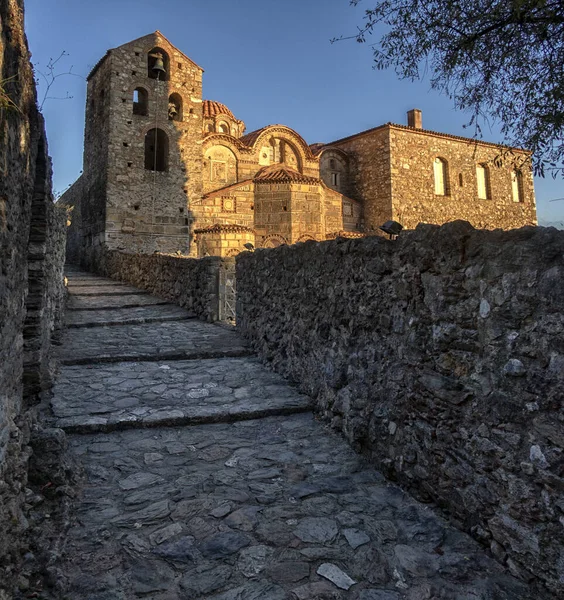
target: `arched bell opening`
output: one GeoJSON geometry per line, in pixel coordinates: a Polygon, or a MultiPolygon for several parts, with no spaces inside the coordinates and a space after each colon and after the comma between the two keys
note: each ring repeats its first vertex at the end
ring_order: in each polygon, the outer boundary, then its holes
{"type": "Polygon", "coordinates": [[[145,170],[164,172],[168,171],[169,153],[169,140],[167,134],[161,129],[155,128],[148,131],[145,137],[145,170]]]}
{"type": "Polygon", "coordinates": [[[170,95],[168,103],[168,119],[174,121],[183,121],[183,104],[182,97],[178,93],[174,93],[170,95]]]}
{"type": "Polygon", "coordinates": [[[148,116],[148,91],[141,87],[139,87],[134,90],[133,95],[133,114],[143,116],[148,116]]]}
{"type": "Polygon", "coordinates": [[[148,77],[154,79],[158,79],[162,81],[169,81],[170,65],[170,60],[168,54],[161,48],[155,46],[148,54],[148,77]]]}

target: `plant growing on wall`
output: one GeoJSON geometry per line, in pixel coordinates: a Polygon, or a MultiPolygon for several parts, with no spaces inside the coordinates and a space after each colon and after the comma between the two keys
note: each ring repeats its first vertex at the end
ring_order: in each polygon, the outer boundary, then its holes
{"type": "MultiPolygon", "coordinates": [[[[414,80],[429,74],[432,87],[447,94],[458,108],[472,113],[468,126],[474,126],[476,135],[480,136],[482,124],[489,121],[499,124],[508,144],[527,148],[535,152],[534,167],[536,174],[564,174],[564,69],[564,3],[559,0],[404,0],[365,1],[372,5],[365,10],[364,21],[352,37],[361,43],[376,38],[372,46],[376,69],[394,68],[399,77],[414,80]]],[[[349,0],[355,6],[366,0],[349,0]]]]}
{"type": "Polygon", "coordinates": [[[6,88],[9,83],[15,81],[15,76],[4,79],[0,79],[0,113],[7,111],[14,111],[21,112],[19,108],[10,97],[9,93],[6,88]]]}

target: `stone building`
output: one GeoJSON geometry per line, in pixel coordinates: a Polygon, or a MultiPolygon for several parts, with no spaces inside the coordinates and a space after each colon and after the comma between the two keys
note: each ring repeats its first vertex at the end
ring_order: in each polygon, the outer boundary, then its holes
{"type": "MultiPolygon", "coordinates": [[[[387,124],[330,143],[309,145],[298,133],[282,125],[270,125],[245,135],[245,124],[221,103],[202,99],[202,69],[157,32],[108,51],[88,76],[83,176],[63,195],[63,202],[74,207],[68,247],[70,258],[92,260],[104,248],[138,252],[175,252],[192,256],[235,255],[247,244],[264,247],[345,236],[357,236],[374,231],[390,218],[411,229],[421,222],[441,223],[462,218],[481,228],[511,228],[537,223],[531,168],[516,171],[510,166],[494,166],[500,151],[499,145],[423,130],[420,110],[409,111],[407,126],[387,124]]],[[[512,149],[515,157],[527,159],[526,151],[512,149]]]]}

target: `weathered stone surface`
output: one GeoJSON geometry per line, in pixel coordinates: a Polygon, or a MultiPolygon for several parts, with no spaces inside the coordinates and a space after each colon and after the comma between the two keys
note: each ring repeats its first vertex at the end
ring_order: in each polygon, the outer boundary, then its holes
{"type": "MultiPolygon", "coordinates": [[[[153,565],[162,564],[165,576],[172,598],[182,598],[201,589],[205,598],[309,598],[357,598],[361,591],[394,591],[396,581],[414,588],[421,578],[431,581],[435,590],[455,588],[471,597],[474,590],[491,589],[511,590],[513,600],[540,600],[544,595],[510,579],[500,580],[504,570],[470,538],[455,531],[433,513],[375,475],[364,459],[354,453],[340,437],[324,429],[308,414],[190,427],[124,430],[105,434],[69,435],[71,451],[83,462],[86,474],[84,493],[75,503],[76,519],[67,535],[66,554],[59,566],[64,574],[80,572],[86,577],[103,575],[109,561],[115,578],[114,594],[127,590],[124,577],[125,559],[131,553],[153,565]],[[304,482],[322,487],[326,479],[349,478],[354,484],[354,494],[322,492],[317,497],[292,498],[294,470],[281,468],[290,460],[303,469],[304,482]],[[265,492],[250,475],[270,464],[281,471],[274,482],[260,480],[260,486],[273,485],[279,490],[271,504],[258,506],[254,497],[265,492]],[[348,591],[320,578],[316,569],[329,562],[358,583],[348,591]],[[133,505],[119,485],[125,480],[137,482],[137,473],[151,473],[165,482],[131,491],[139,496],[133,505]],[[371,540],[353,550],[344,531],[352,529],[369,535],[371,540]],[[147,451],[166,458],[147,465],[143,462],[147,451]],[[96,550],[96,560],[75,562],[75,557],[96,550]],[[293,533],[297,531],[324,542],[303,541],[293,533]],[[233,476],[228,486],[218,474],[225,471],[233,476]],[[331,507],[331,516],[319,516],[320,507],[331,507]],[[240,459],[225,468],[226,456],[240,459]],[[181,577],[169,574],[168,567],[181,572],[181,577]],[[98,452],[102,443],[111,451],[98,452]],[[238,515],[234,522],[227,521],[232,514],[238,515]],[[233,528],[245,523],[245,531],[233,528]]],[[[163,578],[150,575],[141,579],[138,586],[163,585],[163,578]]],[[[70,597],[77,593],[71,582],[70,597]]]]}
{"type": "Polygon", "coordinates": [[[159,304],[139,307],[131,307],[126,310],[119,308],[107,308],[98,310],[94,309],[88,310],[68,310],[66,316],[66,326],[69,328],[78,328],[117,325],[131,325],[147,323],[171,321],[181,321],[191,319],[194,315],[180,307],[169,304],[159,304]]]}
{"type": "MultiPolygon", "coordinates": [[[[254,359],[226,358],[220,359],[162,361],[70,366],[62,367],[55,387],[52,408],[57,426],[67,431],[106,431],[139,425],[150,426],[226,421],[276,414],[285,414],[309,410],[312,400],[283,383],[283,379],[277,374],[267,371],[254,359]],[[80,396],[76,395],[76,385],[83,386],[80,396]]],[[[143,461],[150,461],[154,458],[148,455],[143,461]]]]}
{"type": "MultiPolygon", "coordinates": [[[[238,328],[264,360],[315,398],[318,411],[355,446],[370,455],[382,471],[425,502],[434,501],[445,507],[454,521],[489,546],[493,537],[504,549],[503,560],[514,561],[513,571],[526,579],[536,575],[548,584],[554,594],[564,594],[557,563],[564,550],[562,528],[564,497],[561,458],[564,448],[564,425],[562,420],[564,309],[563,267],[564,233],[553,229],[527,228],[507,232],[474,230],[468,223],[454,222],[441,227],[426,225],[400,235],[394,242],[376,237],[294,246],[243,254],[237,258],[238,328]],[[508,528],[507,516],[517,525],[508,528]]],[[[315,498],[323,489],[299,481],[292,493],[296,499],[315,498]]],[[[376,539],[392,541],[396,533],[390,527],[374,532],[376,539]]],[[[346,527],[360,527],[349,519],[346,527]]]]}
{"type": "MultiPolygon", "coordinates": [[[[159,600],[204,599],[228,600],[309,598],[313,600],[357,600],[361,592],[399,590],[416,593],[409,600],[428,597],[419,579],[429,580],[428,589],[492,600],[477,593],[497,587],[515,600],[532,600],[531,590],[512,579],[469,538],[448,527],[438,517],[389,484],[344,442],[297,406],[292,409],[296,414],[248,420],[250,414],[242,413],[243,420],[191,426],[164,427],[166,415],[198,408],[229,416],[237,403],[275,403],[302,396],[251,358],[239,358],[121,363],[63,367],[53,403],[56,420],[79,419],[85,424],[115,423],[113,430],[69,436],[70,453],[85,467],[82,493],[75,501],[63,557],[57,563],[60,574],[59,597],[122,600],[149,596],[159,600]],[[322,563],[331,563],[331,581],[316,573],[322,563]],[[116,420],[116,411],[127,411],[131,421],[116,420]],[[349,577],[358,583],[348,589],[349,577]]],[[[150,337],[153,325],[143,325],[150,337]]],[[[535,600],[543,598],[535,589],[535,600]]]]}
{"type": "MultiPolygon", "coordinates": [[[[24,0],[5,0],[0,5],[0,75],[2,98],[0,113],[0,538],[0,598],[12,598],[20,576],[20,583],[29,590],[29,580],[21,569],[22,560],[31,540],[40,549],[42,541],[29,514],[25,491],[34,486],[34,470],[37,477],[49,476],[46,461],[39,465],[32,456],[32,434],[38,434],[37,406],[51,386],[53,371],[51,345],[60,339],[64,301],[63,268],[65,252],[66,211],[53,203],[50,161],[43,119],[38,109],[33,70],[24,30],[24,0]]],[[[53,475],[57,480],[64,471],[60,464],[53,475]]]]}
{"type": "Polygon", "coordinates": [[[216,559],[220,559],[235,553],[249,544],[250,540],[247,536],[233,532],[226,532],[224,533],[220,533],[206,540],[200,545],[200,549],[203,555],[209,558],[216,559]]]}
{"type": "Polygon", "coordinates": [[[233,332],[224,328],[195,321],[157,323],[142,325],[126,325],[106,328],[70,329],[64,335],[63,344],[58,350],[58,357],[62,364],[73,365],[101,362],[112,362],[146,360],[171,360],[176,359],[231,356],[243,356],[249,353],[241,339],[233,332]]]}
{"type": "Polygon", "coordinates": [[[317,572],[318,574],[327,579],[337,586],[338,588],[346,590],[350,589],[356,582],[338,567],[336,565],[329,563],[323,563],[318,567],[317,572]]]}
{"type": "Polygon", "coordinates": [[[208,594],[224,587],[230,578],[232,570],[228,565],[222,565],[202,573],[188,573],[184,575],[180,583],[180,586],[183,592],[192,596],[198,597],[204,594],[208,594]]]}
{"type": "Polygon", "coordinates": [[[337,535],[339,530],[336,521],[332,519],[321,517],[314,517],[312,518],[307,518],[300,521],[294,532],[295,535],[304,542],[317,543],[331,542],[337,535]]]}
{"type": "Polygon", "coordinates": [[[355,529],[344,529],[343,533],[349,544],[353,549],[355,549],[369,542],[370,542],[370,538],[365,532],[355,529]]]}

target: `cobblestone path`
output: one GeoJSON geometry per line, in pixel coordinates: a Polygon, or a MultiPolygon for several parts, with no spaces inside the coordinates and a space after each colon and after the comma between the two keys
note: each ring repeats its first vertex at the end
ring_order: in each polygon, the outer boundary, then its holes
{"type": "Polygon", "coordinates": [[[452,528],[429,507],[417,503],[375,471],[340,438],[314,419],[308,400],[278,376],[263,368],[248,352],[234,330],[195,321],[186,311],[156,299],[131,306],[131,300],[151,297],[108,280],[77,272],[69,274],[71,299],[66,336],[60,354],[62,363],[52,405],[54,422],[69,433],[70,448],[85,468],[83,485],[74,507],[61,565],[70,590],[66,598],[74,600],[126,600],[144,598],[155,600],[280,600],[289,599],[414,600],[437,599],[475,600],[533,599],[526,585],[510,577],[474,540],[452,528]]]}

